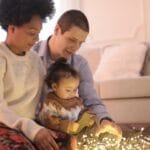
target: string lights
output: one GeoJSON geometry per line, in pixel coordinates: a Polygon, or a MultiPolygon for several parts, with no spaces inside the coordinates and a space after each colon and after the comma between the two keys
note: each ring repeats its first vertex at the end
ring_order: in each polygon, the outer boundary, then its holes
{"type": "Polygon", "coordinates": [[[137,132],[127,133],[123,133],[123,136],[121,140],[119,141],[116,136],[109,133],[104,133],[99,135],[101,136],[97,137],[91,132],[93,131],[85,131],[78,136],[78,145],[77,143],[78,150],[150,150],[150,135],[144,135],[143,132],[144,128],[141,128],[141,130],[137,132]]]}

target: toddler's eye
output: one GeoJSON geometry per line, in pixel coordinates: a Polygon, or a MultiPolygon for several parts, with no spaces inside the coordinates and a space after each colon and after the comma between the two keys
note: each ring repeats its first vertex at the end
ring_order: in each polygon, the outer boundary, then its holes
{"type": "Polygon", "coordinates": [[[65,90],[68,92],[70,92],[70,90],[65,90]]]}

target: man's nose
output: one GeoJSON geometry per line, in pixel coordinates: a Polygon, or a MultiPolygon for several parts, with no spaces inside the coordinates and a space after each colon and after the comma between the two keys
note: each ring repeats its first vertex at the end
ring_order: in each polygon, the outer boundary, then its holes
{"type": "Polygon", "coordinates": [[[81,46],[81,44],[77,42],[78,43],[73,44],[71,48],[72,51],[74,52],[78,50],[81,46]]]}
{"type": "Polygon", "coordinates": [[[80,48],[81,47],[81,43],[80,42],[76,42],[75,46],[76,48],[76,50],[80,48]]]}

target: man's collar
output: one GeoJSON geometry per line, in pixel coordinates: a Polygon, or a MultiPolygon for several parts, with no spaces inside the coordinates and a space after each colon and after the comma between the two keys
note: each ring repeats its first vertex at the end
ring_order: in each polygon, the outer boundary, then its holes
{"type": "Polygon", "coordinates": [[[69,57],[67,61],[68,64],[72,64],[72,57],[69,57]]]}
{"type": "MultiPolygon", "coordinates": [[[[39,52],[39,56],[44,59],[44,58],[48,57],[49,54],[50,56],[50,51],[48,45],[49,39],[50,41],[51,36],[46,40],[41,42],[40,48],[41,50],[39,52]]],[[[70,56],[67,61],[67,63],[72,64],[72,56],[70,56]]]]}
{"type": "Polygon", "coordinates": [[[49,52],[48,42],[51,37],[51,36],[46,40],[41,42],[39,54],[40,57],[43,57],[48,54],[46,53],[50,53],[49,52]]]}

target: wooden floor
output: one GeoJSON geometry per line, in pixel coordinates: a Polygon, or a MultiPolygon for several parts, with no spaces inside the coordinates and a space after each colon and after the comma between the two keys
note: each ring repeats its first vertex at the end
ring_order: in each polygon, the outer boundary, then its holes
{"type": "Polygon", "coordinates": [[[119,125],[122,129],[124,132],[140,132],[140,130],[143,134],[150,135],[150,123],[139,123],[141,124],[135,123],[128,123],[126,124],[119,124],[119,125]]]}

